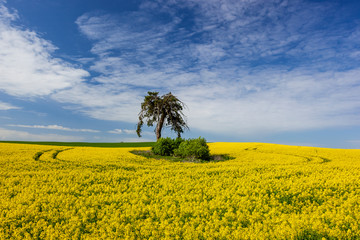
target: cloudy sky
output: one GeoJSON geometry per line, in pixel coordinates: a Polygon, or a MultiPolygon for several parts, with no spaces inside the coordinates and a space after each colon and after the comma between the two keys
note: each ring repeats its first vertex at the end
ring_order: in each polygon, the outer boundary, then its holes
{"type": "MultiPolygon", "coordinates": [[[[145,128],[143,138],[136,137],[135,130],[141,102],[148,91],[158,91],[161,95],[170,92],[179,97],[187,106],[185,113],[190,129],[183,137],[204,137],[209,141],[244,141],[347,148],[360,148],[360,1],[250,0],[73,0],[52,1],[43,0],[0,0],[0,140],[67,141],[111,142],[118,141],[154,141],[153,128],[145,128]]],[[[166,129],[165,136],[177,136],[166,129]]]]}

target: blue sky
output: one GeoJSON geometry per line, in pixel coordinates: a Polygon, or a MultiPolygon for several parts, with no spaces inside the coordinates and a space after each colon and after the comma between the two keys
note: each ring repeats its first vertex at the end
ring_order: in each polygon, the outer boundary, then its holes
{"type": "MultiPolygon", "coordinates": [[[[136,1],[110,0],[67,0],[57,1],[35,0],[0,0],[0,140],[67,141],[111,142],[126,141],[152,141],[156,138],[152,128],[145,128],[143,138],[136,137],[135,130],[141,102],[148,91],[157,91],[163,94],[171,92],[188,105],[185,113],[190,129],[183,137],[204,137],[209,141],[244,141],[345,148],[360,148],[360,1],[349,1],[215,0],[140,0],[136,1]]],[[[165,130],[165,136],[176,137],[169,130],[165,130]]]]}

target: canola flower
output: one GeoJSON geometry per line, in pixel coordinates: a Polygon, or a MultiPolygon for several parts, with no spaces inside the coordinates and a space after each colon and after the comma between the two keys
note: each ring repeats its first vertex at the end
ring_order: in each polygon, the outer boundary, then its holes
{"type": "Polygon", "coordinates": [[[204,163],[175,162],[145,158],[129,153],[135,148],[104,148],[44,146],[0,143],[0,239],[360,239],[360,150],[327,149],[256,143],[209,143],[211,154],[228,154],[236,158],[228,161],[204,163]]]}

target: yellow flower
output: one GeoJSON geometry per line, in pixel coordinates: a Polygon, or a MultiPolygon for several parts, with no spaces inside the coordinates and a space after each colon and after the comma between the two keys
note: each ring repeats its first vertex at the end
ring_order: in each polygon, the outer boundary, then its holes
{"type": "Polygon", "coordinates": [[[182,163],[144,158],[130,153],[134,148],[103,148],[47,146],[0,143],[0,239],[202,239],[266,239],[323,238],[351,239],[360,236],[359,220],[360,216],[360,150],[329,149],[256,143],[209,143],[211,154],[228,154],[235,159],[221,162],[199,163],[182,163]],[[41,155],[35,160],[34,155],[41,155]]]}

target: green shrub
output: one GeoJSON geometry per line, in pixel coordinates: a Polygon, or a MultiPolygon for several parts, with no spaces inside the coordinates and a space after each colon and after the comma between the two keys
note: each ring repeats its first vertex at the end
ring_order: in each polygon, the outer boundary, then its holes
{"type": "Polygon", "coordinates": [[[196,139],[189,139],[185,141],[184,141],[179,145],[178,149],[174,149],[174,155],[186,158],[195,158],[205,160],[210,160],[210,151],[205,139],[200,137],[196,139]]]}
{"type": "Polygon", "coordinates": [[[181,138],[177,138],[173,140],[173,149],[175,152],[175,149],[178,149],[180,145],[180,144],[185,140],[181,138]]]}
{"type": "Polygon", "coordinates": [[[158,140],[152,148],[152,152],[156,155],[167,156],[173,155],[175,148],[176,150],[179,146],[184,140],[180,138],[174,139],[168,137],[166,138],[162,138],[158,139],[158,140]]]}

